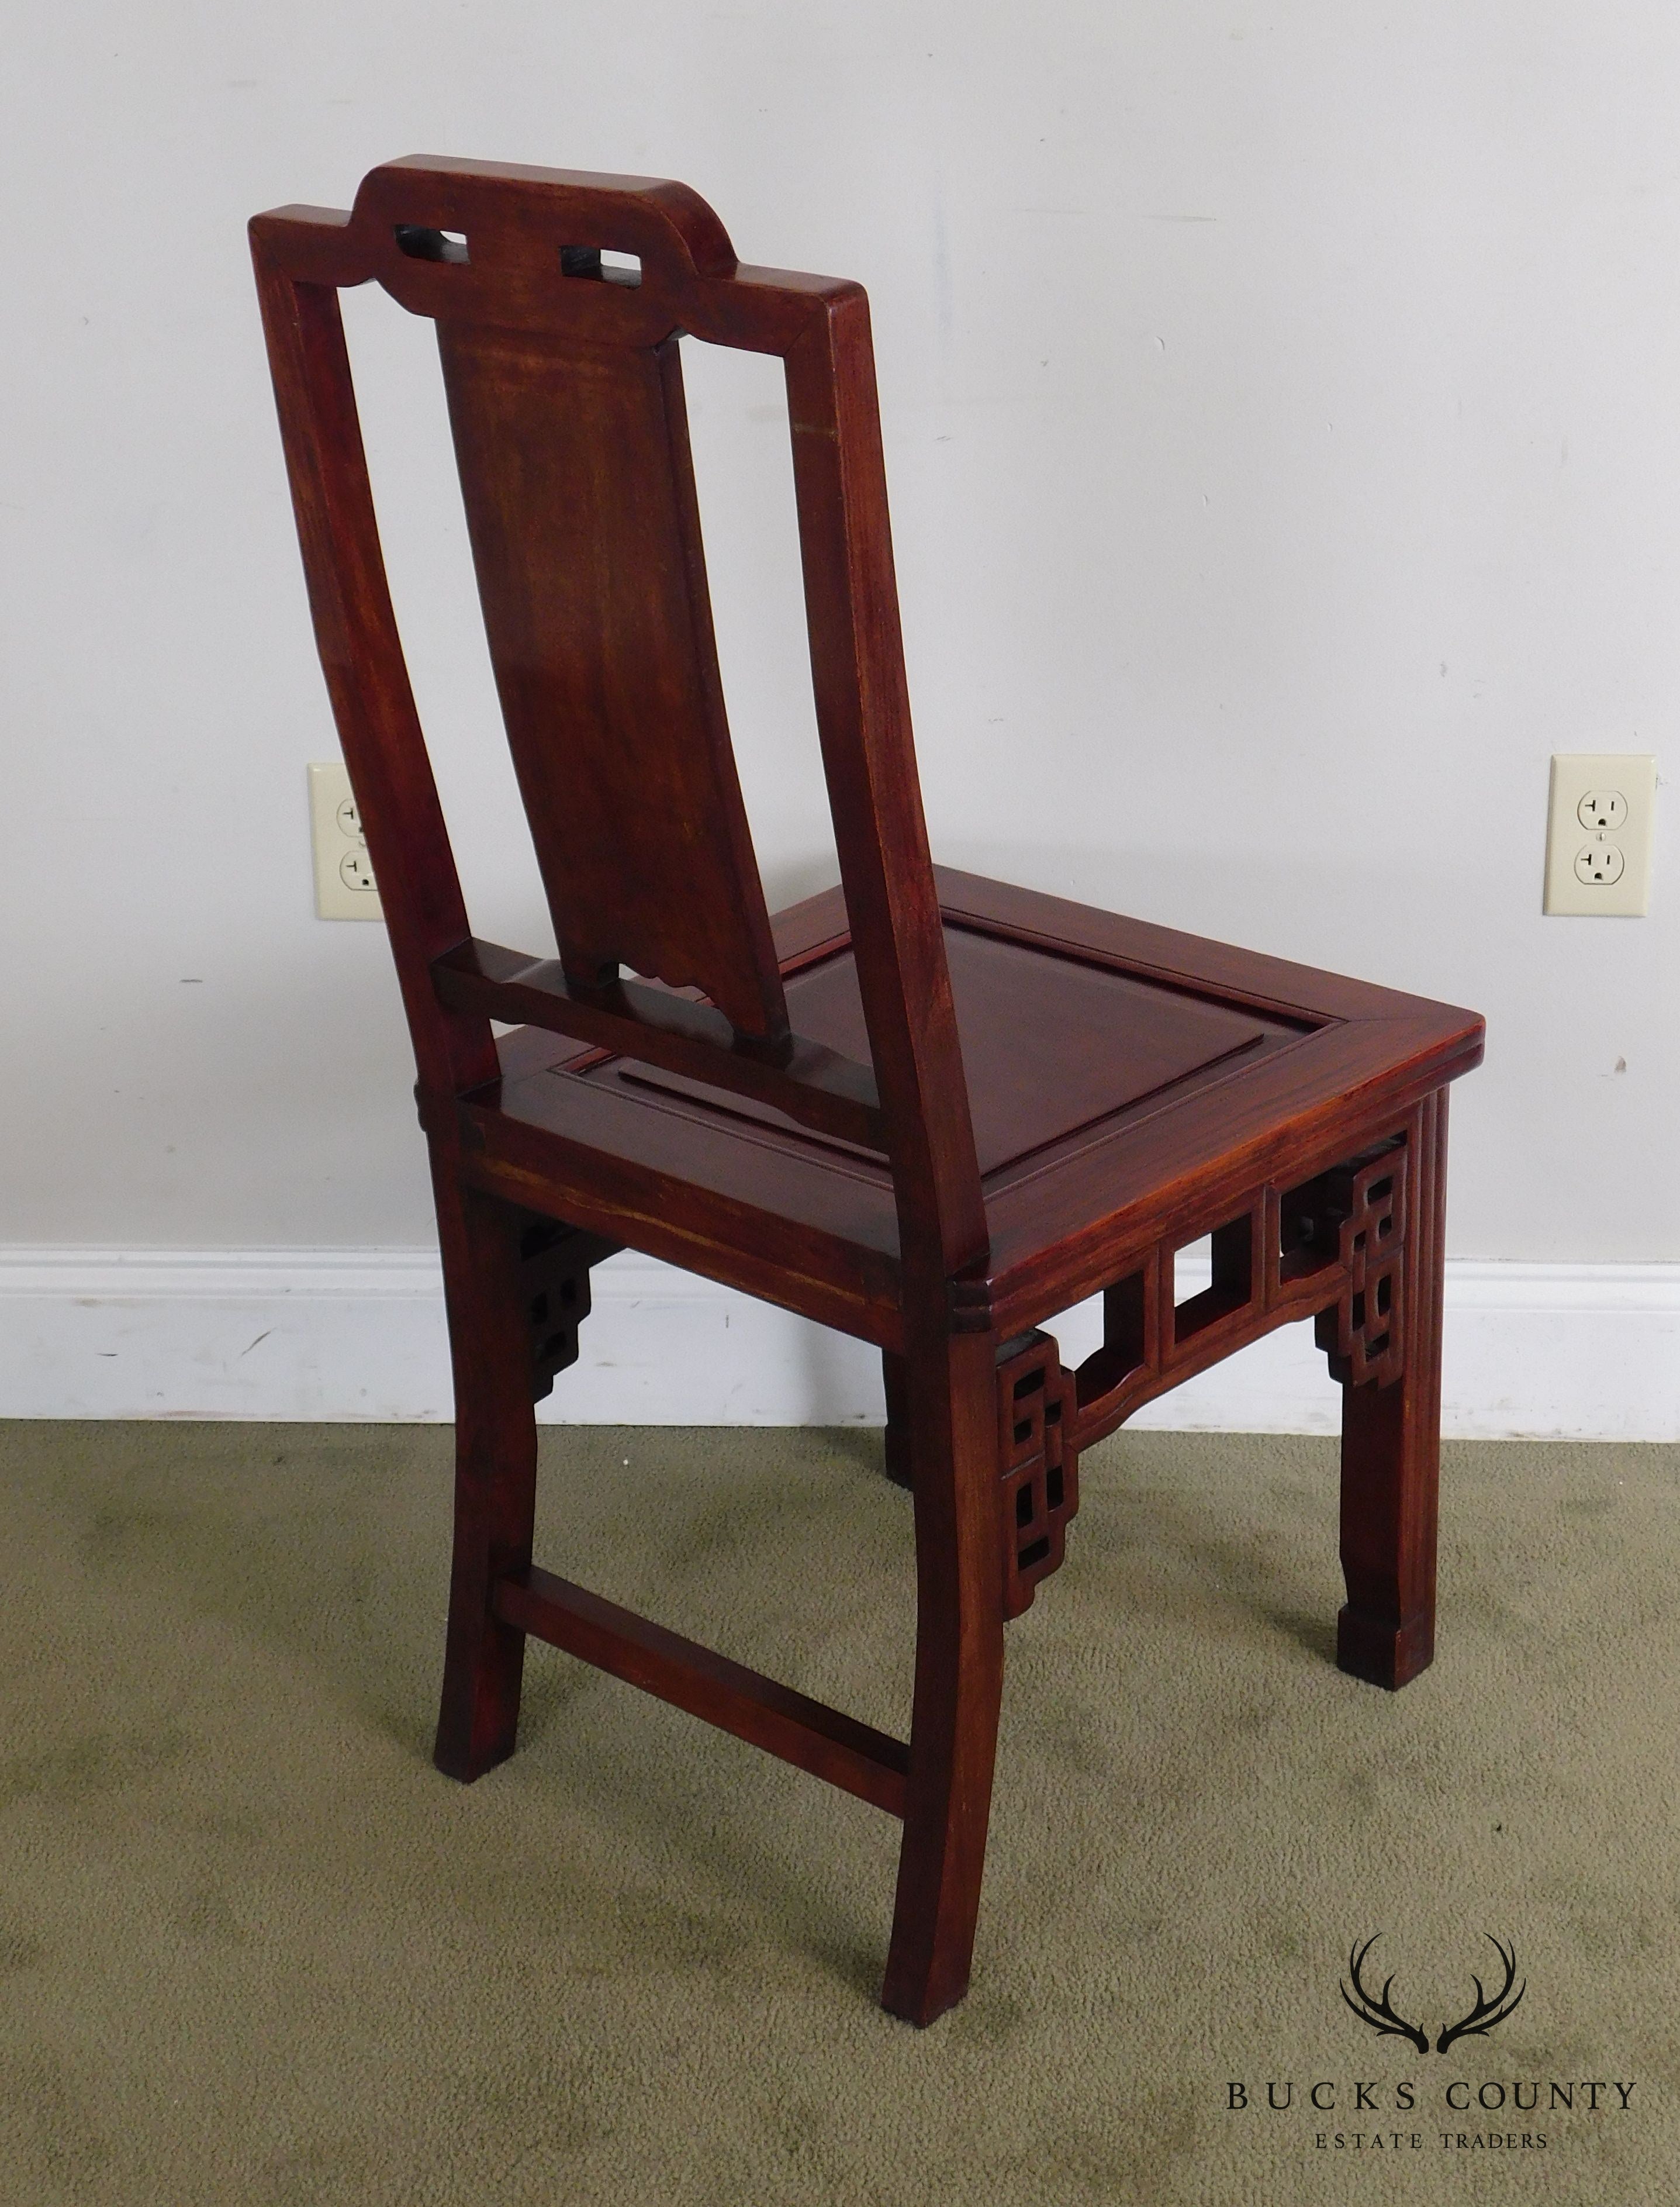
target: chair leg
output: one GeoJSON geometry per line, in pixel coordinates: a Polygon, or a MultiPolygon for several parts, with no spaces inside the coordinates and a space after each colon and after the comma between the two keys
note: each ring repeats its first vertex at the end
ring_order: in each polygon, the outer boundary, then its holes
{"type": "Polygon", "coordinates": [[[883,1432],[885,1474],[890,1480],[907,1491],[912,1487],[908,1414],[905,1359],[891,1351],[882,1352],[887,1423],[883,1432]]]}
{"type": "Polygon", "coordinates": [[[1337,1662],[1345,1672],[1390,1689],[1398,1689],[1428,1666],[1433,1654],[1439,1449],[1443,1260],[1446,1145],[1446,1091],[1428,1098],[1414,1119],[1410,1139],[1410,1215],[1404,1310],[1405,1361],[1402,1375],[1386,1385],[1343,1386],[1340,1552],[1348,1599],[1338,1618],[1337,1662]]]}
{"type": "Polygon", "coordinates": [[[1001,1688],[1003,1624],[996,1514],[999,1504],[994,1346],[984,1337],[957,1337],[912,1350],[905,1361],[906,1396],[914,1479],[918,1609],[916,1670],[906,1819],[882,2005],[891,2013],[924,2026],[960,2001],[967,1989],[984,1860],[1001,1688]]]}
{"type": "Polygon", "coordinates": [[[454,1380],[457,1434],[454,1544],[445,1669],[433,1761],[445,1773],[469,1783],[512,1753],[516,1742],[525,1636],[492,1614],[489,1596],[497,1578],[530,1564],[535,1490],[536,1436],[529,1334],[519,1295],[517,1218],[507,1207],[457,1184],[446,1162],[434,1166],[454,1380]]]}

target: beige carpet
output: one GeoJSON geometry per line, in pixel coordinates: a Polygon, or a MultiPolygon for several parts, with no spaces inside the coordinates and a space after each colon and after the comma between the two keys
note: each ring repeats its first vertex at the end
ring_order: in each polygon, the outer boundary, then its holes
{"type": "MultiPolygon", "coordinates": [[[[974,1990],[962,2011],[918,2035],[874,2006],[889,1913],[896,1827],[885,1817],[547,1649],[533,1648],[521,1755],[471,1790],[438,1777],[427,1761],[445,1605],[449,1433],[438,1429],[66,1426],[0,1427],[6,1563],[0,1623],[0,2198],[36,2207],[286,2202],[915,2206],[1508,2199],[1634,2206],[1680,2198],[1678,1450],[1486,1444],[1448,1452],[1440,1659],[1397,1698],[1343,1679],[1327,1659],[1337,1593],[1331,1444],[1224,1437],[1124,1437],[1092,1456],[1066,1568],[1011,1631],[1003,1741],[974,1990]],[[1438,2033],[1499,1971],[1486,1932],[1513,1941],[1527,1995],[1510,2020],[1438,2055],[1369,2030],[1337,1995],[1350,1942],[1372,1935],[1398,2013],[1438,2033]]],[[[882,1725],[906,1722],[912,1613],[908,1503],[879,1475],[877,1437],[797,1432],[554,1431],[547,1435],[542,1559],[882,1725]]]]}

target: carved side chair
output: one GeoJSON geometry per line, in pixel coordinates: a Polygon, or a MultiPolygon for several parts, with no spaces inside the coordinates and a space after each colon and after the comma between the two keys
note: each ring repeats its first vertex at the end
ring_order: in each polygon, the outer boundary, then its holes
{"type": "Polygon", "coordinates": [[[1082,1453],[1149,1400],[1286,1320],[1311,1316],[1342,1391],[1341,1666],[1392,1689],[1432,1656],[1447,1084],[1480,1059],[1476,1015],[932,864],[912,746],[866,296],[857,284],[741,265],[711,208],[672,182],[416,158],[374,170],[349,212],[292,206],[255,218],[251,236],[316,637],[385,910],[413,1040],[443,1254],[457,1406],[457,1500],[438,1766],[469,1782],[513,1751],[526,1636],[534,1634],[872,1803],[904,1823],[883,2004],[923,2025],[962,1998],[969,1979],[991,1793],[1006,1628],[1061,1561],[1082,1453]],[[536,1401],[575,1355],[594,1263],[627,1245],[873,1343],[884,1359],[888,1468],[912,1489],[918,1611],[911,1737],[903,1743],[600,1599],[532,1561],[536,1401]],[[506,731],[560,951],[548,960],[473,936],[416,715],[382,564],[337,293],[370,280],[436,328],[475,570],[506,731]],[[683,336],[784,361],[816,708],[842,882],[774,918],[766,911],[723,709],[684,410],[683,336]],[[1101,1292],[1106,1338],[1075,1371],[1064,1368],[1046,1321],[1101,1292]],[[1211,1235],[1212,1284],[1181,1294],[1179,1253],[1211,1235]]]}

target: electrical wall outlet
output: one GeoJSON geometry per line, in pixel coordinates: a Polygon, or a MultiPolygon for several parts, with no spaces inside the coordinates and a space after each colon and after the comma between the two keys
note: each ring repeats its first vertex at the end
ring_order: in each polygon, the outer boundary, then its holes
{"type": "Polygon", "coordinates": [[[1655,758],[1648,756],[1579,754],[1552,757],[1544,912],[1558,916],[1644,916],[1648,910],[1652,835],[1656,787],[1655,758]]]}
{"type": "Polygon", "coordinates": [[[346,767],[339,761],[310,763],[308,771],[317,917],[323,919],[380,919],[384,916],[346,767]]]}

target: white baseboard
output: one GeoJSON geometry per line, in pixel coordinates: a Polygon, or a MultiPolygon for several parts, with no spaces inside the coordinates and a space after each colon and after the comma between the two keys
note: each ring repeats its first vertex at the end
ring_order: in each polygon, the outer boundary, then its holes
{"type": "MultiPolygon", "coordinates": [[[[36,1418],[176,1418],[404,1421],[449,1420],[451,1403],[439,1268],[434,1254],[414,1249],[219,1251],[0,1247],[0,1415],[36,1418]]],[[[1680,1441],[1680,1265],[1572,1265],[1462,1260],[1448,1265],[1444,1429],[1457,1437],[1680,1441]]],[[[597,1269],[579,1364],[560,1378],[540,1415],[553,1421],[640,1424],[870,1424],[882,1418],[878,1359],[867,1346],[629,1253],[597,1269]]],[[[1339,1420],[1338,1396],[1306,1325],[1288,1326],[1144,1409],[1137,1424],[1180,1429],[1333,1432],[1339,1420]]],[[[1055,1328],[1069,1361],[1096,1344],[1100,1319],[1093,1303],[1066,1315],[1055,1328]]]]}

